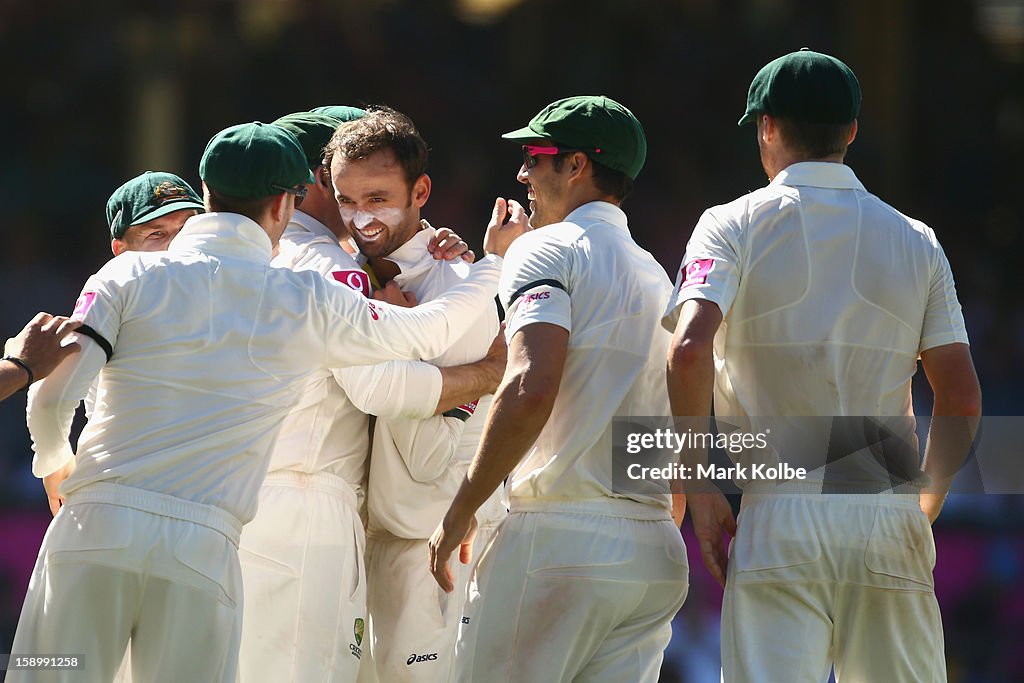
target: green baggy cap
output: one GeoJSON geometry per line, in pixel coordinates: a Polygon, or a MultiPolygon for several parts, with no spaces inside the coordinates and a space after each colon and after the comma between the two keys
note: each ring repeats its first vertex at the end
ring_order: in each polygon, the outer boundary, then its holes
{"type": "Polygon", "coordinates": [[[313,108],[309,112],[324,114],[338,119],[343,122],[347,122],[361,118],[367,115],[366,111],[360,108],[343,105],[326,105],[313,108]]]}
{"type": "Polygon", "coordinates": [[[272,122],[290,132],[298,141],[303,150],[309,168],[313,169],[319,166],[323,158],[323,150],[331,138],[336,128],[343,121],[329,115],[310,112],[299,112],[286,115],[272,122]]]}
{"type": "Polygon", "coordinates": [[[314,182],[302,148],[294,136],[282,127],[258,122],[234,125],[218,133],[209,141],[201,160],[199,170],[201,177],[208,187],[227,196],[239,199],[255,199],[279,194],[283,189],[314,182]]]}
{"type": "Polygon", "coordinates": [[[856,119],[859,113],[861,94],[859,82],[850,68],[837,58],[805,48],[774,60],[763,67],[754,78],[748,90],[746,110],[737,125],[742,125],[755,120],[760,113],[809,123],[826,124],[846,124],[856,119]]]}
{"type": "Polygon", "coordinates": [[[114,191],[108,200],[106,206],[106,218],[112,238],[121,239],[129,227],[139,225],[180,210],[204,210],[202,199],[188,183],[174,173],[148,171],[128,181],[114,191]]]}
{"type": "Polygon", "coordinates": [[[644,165],[647,151],[646,137],[639,121],[625,106],[605,96],[575,96],[553,102],[532,118],[526,127],[501,135],[505,139],[525,142],[540,139],[550,140],[558,145],[588,152],[595,161],[635,179],[644,165]]]}

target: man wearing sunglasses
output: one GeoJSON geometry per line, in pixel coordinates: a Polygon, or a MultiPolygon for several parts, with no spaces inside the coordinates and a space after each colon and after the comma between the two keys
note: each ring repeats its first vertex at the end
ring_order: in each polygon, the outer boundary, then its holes
{"type": "MultiPolygon", "coordinates": [[[[60,489],[66,500],[44,539],[14,641],[15,652],[84,652],[86,680],[111,681],[130,639],[134,680],[236,682],[242,598],[237,546],[242,524],[252,518],[280,421],[302,399],[309,373],[323,368],[435,355],[468,327],[457,311],[490,305],[501,259],[486,257],[471,277],[436,302],[409,310],[371,301],[314,273],[298,273],[270,267],[271,254],[292,215],[295,199],[312,180],[306,158],[294,136],[277,126],[253,123],[230,127],[210,139],[200,164],[207,214],[190,218],[167,252],[121,254],[89,279],[75,308],[81,349],[36,387],[29,425],[36,451],[32,472],[44,477],[74,458],[78,466],[60,489]],[[74,454],[66,441],[74,408],[99,376],[96,407],[74,454]]],[[[484,241],[495,254],[507,249],[503,234],[493,231],[484,241]]],[[[33,674],[12,670],[7,681],[34,680],[33,674]]]]}
{"type": "Polygon", "coordinates": [[[460,561],[469,562],[475,512],[507,476],[511,512],[478,561],[455,657],[460,681],[657,681],[663,652],[671,636],[670,621],[684,601],[688,573],[685,548],[671,516],[671,496],[666,492],[641,494],[616,491],[611,477],[613,417],[669,414],[663,360],[670,337],[660,326],[660,311],[671,295],[671,283],[659,263],[632,240],[621,206],[646,158],[646,141],[641,125],[629,110],[609,98],[585,96],[562,99],[544,108],[526,127],[502,136],[526,144],[518,180],[528,187],[532,229],[510,249],[499,289],[507,312],[508,366],[488,417],[478,451],[444,519],[430,540],[430,568],[441,587],[452,590],[451,554],[461,546],[460,561]]]}
{"type": "MultiPolygon", "coordinates": [[[[490,372],[477,373],[461,368],[440,368],[419,361],[394,361],[375,366],[348,382],[342,370],[312,373],[303,392],[303,400],[285,418],[272,453],[256,516],[245,526],[239,544],[245,606],[239,662],[240,682],[354,680],[365,657],[366,603],[363,520],[369,445],[369,416],[426,418],[477,398],[494,387],[471,382],[479,374],[500,375],[504,368],[503,357],[478,363],[490,372]]],[[[272,265],[298,271],[310,270],[368,296],[388,300],[378,292],[371,292],[371,279],[358,260],[362,255],[344,250],[350,234],[341,217],[328,169],[322,162],[324,148],[343,120],[322,113],[298,111],[273,121],[292,134],[301,145],[313,178],[282,237],[272,265]]],[[[447,230],[448,250],[434,241],[432,255],[423,244],[422,257],[458,259],[467,245],[447,230]]],[[[362,109],[332,108],[353,121],[367,115],[362,109]]]]}

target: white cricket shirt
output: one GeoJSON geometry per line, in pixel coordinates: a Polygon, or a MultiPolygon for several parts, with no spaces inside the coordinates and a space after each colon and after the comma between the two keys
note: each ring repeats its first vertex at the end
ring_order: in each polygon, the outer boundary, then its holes
{"type": "MultiPolygon", "coordinates": [[[[445,414],[422,419],[383,417],[377,420],[374,431],[367,498],[368,529],[371,533],[383,530],[404,539],[428,539],[443,518],[462,481],[476,450],[493,396],[480,397],[476,405],[468,404],[445,414]]],[[[403,291],[412,292],[420,302],[433,300],[448,288],[466,279],[475,266],[460,260],[449,262],[435,260],[425,247],[436,231],[424,221],[424,228],[386,258],[401,268],[394,280],[403,291]]],[[[470,323],[466,332],[441,354],[428,360],[441,367],[471,363],[484,357],[499,328],[498,314],[493,301],[488,305],[464,310],[464,315],[470,323]]],[[[499,489],[478,512],[477,519],[482,525],[494,522],[505,514],[499,489]]],[[[363,377],[374,372],[375,368],[349,368],[341,372],[343,387],[364,382],[363,377]]]]}
{"type": "Polygon", "coordinates": [[[122,253],[87,281],[74,314],[110,345],[111,356],[104,366],[102,354],[82,352],[56,380],[67,386],[40,388],[35,394],[56,397],[30,403],[29,424],[35,447],[34,473],[41,477],[61,467],[72,455],[66,439],[73,411],[102,368],[94,412],[79,441],[77,468],[61,487],[65,495],[94,482],[108,481],[220,507],[244,523],[253,517],[272,447],[284,416],[304,398],[310,372],[323,368],[373,363],[401,356],[412,358],[436,356],[467,331],[469,322],[453,312],[490,305],[502,259],[486,256],[468,279],[440,299],[410,310],[366,300],[362,295],[310,271],[296,272],[270,266],[271,244],[265,232],[253,221],[236,214],[210,213],[190,218],[166,253],[122,253]]]}
{"type": "Polygon", "coordinates": [[[921,351],[968,339],[949,264],[931,228],[904,215],[866,191],[850,167],[838,163],[806,162],[788,166],[767,186],[704,213],[691,236],[664,324],[673,330],[683,301],[702,298],[717,303],[725,319],[715,339],[716,376],[715,412],[722,416],[853,415],[876,416],[912,415],[911,382],[921,351]]]}
{"type": "MultiPolygon", "coordinates": [[[[507,311],[506,336],[510,341],[518,331],[533,323],[552,323],[570,331],[565,367],[552,413],[532,448],[511,476],[509,489],[513,510],[517,500],[600,502],[614,515],[613,499],[633,500],[652,508],[651,516],[661,518],[670,507],[669,495],[622,494],[612,491],[612,418],[669,415],[669,404],[665,376],[665,360],[671,336],[660,326],[661,314],[673,290],[663,267],[631,238],[623,210],[607,202],[592,202],[575,209],[563,222],[539,228],[514,241],[508,252],[498,292],[507,311]]],[[[622,508],[638,508],[623,501],[622,508]]]]}
{"type": "MultiPolygon", "coordinates": [[[[269,471],[289,470],[306,473],[325,472],[341,477],[362,497],[369,449],[368,416],[352,402],[331,371],[319,369],[311,372],[299,403],[284,419],[271,456],[269,471]]],[[[309,270],[352,288],[366,296],[371,295],[370,278],[356,260],[341,247],[333,233],[319,221],[300,211],[295,212],[280,241],[277,255],[270,265],[296,270],[309,270]]],[[[394,361],[375,366],[399,374],[402,383],[383,395],[387,405],[373,404],[377,412],[405,414],[411,411],[424,417],[432,415],[441,391],[441,375],[437,368],[429,364],[409,361],[394,361]]],[[[376,385],[369,381],[352,386],[353,394],[361,398],[376,385]]]]}

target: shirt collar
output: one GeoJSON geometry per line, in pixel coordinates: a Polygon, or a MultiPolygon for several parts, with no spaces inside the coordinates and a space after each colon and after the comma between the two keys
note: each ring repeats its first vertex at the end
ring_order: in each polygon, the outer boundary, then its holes
{"type": "Polygon", "coordinates": [[[416,277],[431,267],[434,261],[427,249],[427,243],[434,237],[436,230],[425,220],[420,220],[422,229],[418,231],[405,243],[383,259],[394,262],[400,269],[400,273],[395,279],[399,284],[416,277]]]}
{"type": "Polygon", "coordinates": [[[805,186],[834,189],[852,189],[866,191],[863,185],[856,176],[851,168],[845,164],[828,162],[801,162],[790,165],[778,174],[770,184],[772,185],[805,186]]]}
{"type": "Polygon", "coordinates": [[[315,218],[299,210],[295,210],[291,221],[286,229],[288,231],[302,231],[311,233],[316,236],[328,238],[334,242],[338,242],[337,238],[331,230],[325,225],[315,218]]]}
{"type": "Polygon", "coordinates": [[[209,212],[189,218],[169,247],[169,251],[175,252],[193,250],[217,256],[230,256],[267,264],[271,261],[272,245],[270,239],[262,227],[247,217],[232,213],[209,212]]]}
{"type": "Polygon", "coordinates": [[[592,201],[576,208],[565,217],[564,222],[580,224],[596,221],[607,223],[620,228],[629,233],[628,224],[626,215],[620,207],[605,201],[592,201]]]}

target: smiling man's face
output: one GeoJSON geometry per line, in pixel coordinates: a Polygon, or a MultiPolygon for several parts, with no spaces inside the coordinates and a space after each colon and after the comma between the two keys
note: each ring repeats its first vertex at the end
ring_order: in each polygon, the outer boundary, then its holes
{"type": "Polygon", "coordinates": [[[362,253],[368,257],[379,257],[388,255],[410,239],[420,228],[420,210],[429,195],[430,183],[428,176],[422,175],[410,184],[400,163],[390,149],[383,149],[363,159],[347,159],[335,154],[331,164],[331,175],[342,219],[362,253]]]}

